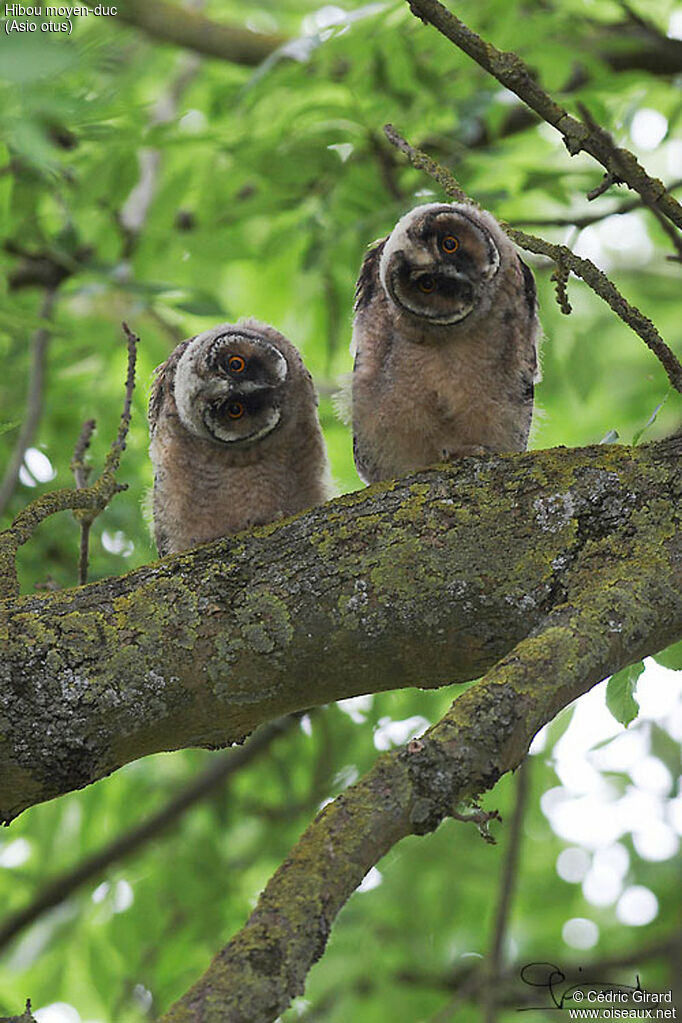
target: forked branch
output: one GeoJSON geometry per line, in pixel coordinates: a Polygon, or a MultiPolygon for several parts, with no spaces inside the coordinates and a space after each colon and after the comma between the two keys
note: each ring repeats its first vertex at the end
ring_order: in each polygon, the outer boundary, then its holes
{"type": "Polygon", "coordinates": [[[571,115],[540,86],[528,67],[516,53],[500,51],[491,43],[479,36],[437,0],[408,0],[411,11],[424,22],[428,22],[502,84],[515,94],[544,120],[559,131],[569,154],[576,155],[582,151],[589,153],[605,170],[608,176],[608,184],[623,183],[638,193],[648,207],[658,210],[678,228],[682,230],[682,207],[659,179],[651,177],[629,150],[616,146],[610,134],[590,119],[579,120],[571,115]]]}
{"type": "MultiPolygon", "coordinates": [[[[500,224],[516,245],[526,250],[553,260],[557,267],[558,298],[563,311],[570,312],[565,292],[565,284],[569,271],[581,278],[645,343],[661,362],[673,387],[682,394],[682,366],[673,352],[660,335],[654,324],[635,307],[629,303],[605,274],[590,260],[577,256],[568,246],[552,243],[514,228],[507,224],[500,224]]],[[[439,184],[447,195],[456,201],[474,202],[464,191],[451,173],[408,142],[389,124],[384,129],[388,140],[405,154],[416,169],[423,170],[439,184]]]]}
{"type": "MultiPolygon", "coordinates": [[[[160,1020],[165,1023],[271,1023],[304,988],[306,974],[323,952],[335,917],[371,867],[399,841],[410,834],[424,835],[436,829],[445,817],[458,816],[462,803],[469,803],[522,761],[535,732],[564,706],[608,673],[622,638],[602,628],[600,614],[613,605],[613,580],[604,580],[605,590],[593,592],[588,615],[567,604],[551,613],[544,622],[486,674],[482,680],[458,698],[442,719],[419,739],[380,757],[368,774],[331,803],[317,816],[267,886],[247,924],[220,952],[202,978],[160,1020]],[[552,682],[546,677],[551,664],[552,682]]],[[[634,614],[621,622],[626,636],[639,627],[634,614]]]]}
{"type": "Polygon", "coordinates": [[[45,494],[30,504],[17,515],[9,528],[0,533],[0,599],[17,595],[19,588],[16,566],[16,556],[19,548],[28,542],[40,524],[52,515],[65,510],[72,510],[81,523],[87,523],[88,530],[92,522],[107,506],[116,494],[127,489],[127,484],[119,484],[116,478],[130,423],[135,374],[137,336],[123,323],[128,349],[128,361],[124,403],[117,434],[106,457],[102,473],[97,481],[91,486],[78,487],[78,479],[83,480],[88,471],[84,464],[85,450],[94,426],[85,423],[72,462],[77,483],[77,489],[64,489],[45,494]]]}

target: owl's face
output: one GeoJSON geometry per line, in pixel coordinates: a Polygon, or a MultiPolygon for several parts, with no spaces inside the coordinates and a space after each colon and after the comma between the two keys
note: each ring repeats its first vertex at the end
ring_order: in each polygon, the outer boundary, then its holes
{"type": "Polygon", "coordinates": [[[255,324],[225,324],[210,330],[192,339],[178,362],[175,376],[174,393],[179,416],[185,427],[197,436],[223,445],[244,446],[260,440],[276,429],[281,420],[289,365],[283,350],[288,343],[272,328],[255,324]]]}
{"type": "Polygon", "coordinates": [[[383,286],[390,299],[401,309],[421,319],[437,325],[453,325],[465,319],[480,305],[484,296],[490,297],[490,283],[497,273],[501,262],[500,251],[483,218],[477,214],[476,221],[467,211],[467,207],[435,203],[417,207],[400,220],[387,240],[381,257],[380,275],[383,286]]]}

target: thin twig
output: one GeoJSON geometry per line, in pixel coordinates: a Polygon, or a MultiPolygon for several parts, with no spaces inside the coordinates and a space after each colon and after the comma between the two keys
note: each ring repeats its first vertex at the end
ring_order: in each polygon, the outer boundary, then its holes
{"type": "Polygon", "coordinates": [[[126,336],[128,353],[127,372],[125,386],[125,396],[123,409],[120,420],[117,436],[112,445],[105,463],[105,469],[114,472],[118,469],[122,453],[125,449],[127,436],[131,418],[132,400],[135,383],[136,348],[140,338],[130,330],[127,324],[123,321],[122,328],[126,336]]]}
{"type": "Polygon", "coordinates": [[[669,237],[678,255],[666,257],[671,261],[682,262],[682,238],[679,233],[675,228],[656,207],[648,207],[659,223],[662,229],[669,237]]]}
{"type": "MultiPolygon", "coordinates": [[[[51,337],[51,330],[46,326],[40,326],[34,333],[31,343],[31,363],[26,402],[26,410],[18,437],[0,486],[0,516],[2,515],[14,492],[26,452],[32,441],[42,413],[46,354],[51,337]]],[[[56,287],[45,290],[39,316],[44,320],[51,320],[56,296],[56,287]]]]}
{"type": "Polygon", "coordinates": [[[411,146],[396,130],[391,123],[384,125],[384,132],[389,142],[406,155],[415,169],[422,170],[435,180],[452,199],[462,202],[471,202],[470,198],[457,182],[453,175],[422,151],[411,146]]]}
{"type": "Polygon", "coordinates": [[[80,524],[80,535],[78,569],[78,585],[85,585],[87,581],[89,558],[89,539],[92,522],[92,520],[84,519],[80,524]]]}
{"type": "Polygon", "coordinates": [[[76,486],[81,489],[87,486],[92,467],[85,463],[85,456],[89,446],[96,424],[95,419],[89,419],[84,422],[71,460],[70,467],[74,475],[76,486]]]}
{"type": "Polygon", "coordinates": [[[50,516],[64,510],[73,510],[79,521],[92,521],[104,510],[115,495],[127,489],[127,484],[118,484],[116,478],[130,422],[132,398],[135,379],[136,348],[139,338],[123,323],[123,329],[127,337],[128,361],[124,403],[117,434],[106,457],[101,475],[93,485],[79,489],[64,489],[45,494],[30,504],[18,514],[8,529],[0,532],[0,599],[15,596],[19,591],[16,563],[17,550],[30,539],[39,525],[50,516]]]}
{"type": "MultiPolygon", "coordinates": [[[[83,425],[70,465],[78,489],[82,489],[87,486],[92,467],[85,463],[85,456],[96,424],[94,419],[89,419],[83,425]]],[[[81,528],[78,570],[78,585],[84,585],[87,581],[89,554],[89,537],[92,520],[81,514],[80,523],[81,528]]]]}
{"type": "Polygon", "coordinates": [[[606,275],[590,260],[578,256],[566,246],[552,243],[512,228],[506,224],[500,224],[512,240],[523,249],[550,258],[559,266],[567,267],[574,274],[582,279],[645,343],[656,356],[664,368],[673,387],[682,394],[682,366],[676,356],[660,335],[654,324],[636,307],[629,303],[606,275]]]}
{"type": "Polygon", "coordinates": [[[5,946],[47,911],[65,900],[84,884],[99,876],[108,868],[134,854],[177,822],[191,809],[269,748],[276,739],[292,730],[299,722],[299,715],[289,715],[259,729],[243,747],[229,751],[211,762],[210,766],[194,779],[150,817],[119,836],[88,858],[46,884],[26,907],[8,916],[0,926],[0,949],[5,946]]]}
{"type": "Polygon", "coordinates": [[[595,123],[586,123],[572,116],[546,92],[540,86],[530,70],[516,53],[497,50],[493,45],[476,34],[437,0],[407,0],[412,13],[423,21],[428,22],[502,84],[515,94],[544,120],[558,130],[570,155],[576,155],[582,151],[589,153],[611,176],[613,180],[622,182],[641,195],[647,205],[655,207],[677,227],[682,229],[682,207],[666,189],[662,181],[650,176],[629,150],[616,146],[609,133],[595,123]]]}
{"type": "Polygon", "coordinates": [[[27,998],[25,1012],[20,1016],[4,1017],[0,1018],[0,1023],[36,1023],[35,1019],[32,1014],[31,1000],[27,998]]]}
{"type": "MultiPolygon", "coordinates": [[[[456,1018],[455,1011],[463,1002],[472,1001],[480,1005],[488,980],[485,960],[472,960],[470,965],[443,972],[431,972],[422,968],[411,966],[400,969],[393,977],[397,983],[453,993],[454,997],[447,1002],[432,1019],[429,1023],[449,1023],[456,1018]]],[[[670,935],[649,944],[632,949],[626,953],[589,961],[589,975],[603,979],[610,978],[614,972],[631,967],[638,969],[651,960],[670,958],[678,954],[682,948],[682,938],[677,930],[670,935]]],[[[524,993],[520,992],[519,976],[528,960],[521,960],[512,964],[502,972],[499,978],[500,987],[498,1005],[520,1009],[524,1001],[524,993]]],[[[566,984],[586,982],[586,965],[569,965],[562,966],[566,984]]],[[[360,978],[359,982],[365,990],[369,985],[369,978],[360,978]]]]}
{"type": "MultiPolygon", "coordinates": [[[[523,249],[547,257],[556,263],[564,277],[567,269],[585,281],[634,332],[638,334],[661,362],[673,387],[682,394],[682,366],[675,355],[660,335],[652,322],[626,300],[605,274],[589,260],[578,256],[566,246],[552,243],[513,228],[504,222],[500,222],[501,226],[512,240],[523,249]]],[[[440,184],[446,194],[457,201],[465,201],[477,205],[463,190],[453,175],[423,153],[412,146],[390,125],[386,125],[385,130],[388,139],[405,153],[415,168],[424,170],[440,184]]]]}
{"type": "Polygon", "coordinates": [[[499,981],[504,969],[503,954],[503,946],[507,931],[510,909],[518,877],[519,856],[524,820],[528,801],[529,761],[526,757],[516,772],[516,798],[510,826],[509,839],[500,884],[493,936],[487,964],[487,983],[485,989],[485,1023],[495,1023],[497,1016],[497,998],[499,981]]]}

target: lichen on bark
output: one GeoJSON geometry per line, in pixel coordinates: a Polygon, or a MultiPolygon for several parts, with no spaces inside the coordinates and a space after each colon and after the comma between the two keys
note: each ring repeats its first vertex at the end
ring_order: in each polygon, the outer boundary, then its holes
{"type": "Polygon", "coordinates": [[[169,558],[124,576],[68,591],[24,596],[0,602],[0,816],[7,821],[27,806],[94,781],[132,759],[165,749],[223,746],[239,740],[263,720],[344,697],[412,685],[433,686],[476,679],[563,607],[572,607],[607,630],[614,623],[614,663],[671,642],[680,632],[679,538],[680,438],[635,449],[613,446],[466,459],[344,497],[299,516],[169,558]],[[640,621],[641,642],[623,639],[634,619],[640,621]],[[592,594],[602,584],[598,602],[592,594]]]}

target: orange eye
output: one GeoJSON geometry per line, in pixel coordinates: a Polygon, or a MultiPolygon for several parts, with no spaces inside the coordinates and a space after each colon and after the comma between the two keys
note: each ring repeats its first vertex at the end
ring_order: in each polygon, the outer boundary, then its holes
{"type": "Polygon", "coordinates": [[[232,419],[239,419],[244,415],[245,411],[245,407],[243,403],[239,402],[234,402],[227,406],[227,410],[228,416],[232,419]]]}
{"type": "Polygon", "coordinates": [[[228,367],[231,372],[237,374],[242,373],[246,366],[246,362],[244,358],[240,356],[234,355],[228,359],[228,367]]]}
{"type": "Polygon", "coordinates": [[[443,238],[441,242],[441,246],[444,251],[451,254],[457,251],[459,247],[459,240],[454,236],[448,235],[443,238]]]}
{"type": "Polygon", "coordinates": [[[435,288],[435,282],[433,277],[429,276],[422,276],[418,282],[418,286],[421,291],[426,294],[433,292],[435,288]]]}

